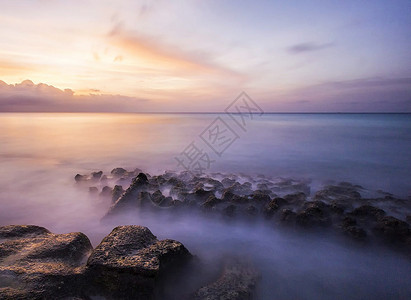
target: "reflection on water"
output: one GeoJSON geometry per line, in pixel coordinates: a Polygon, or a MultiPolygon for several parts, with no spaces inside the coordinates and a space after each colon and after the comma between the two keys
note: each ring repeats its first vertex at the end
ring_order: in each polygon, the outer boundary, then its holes
{"type": "MultiPolygon", "coordinates": [[[[217,115],[209,114],[51,114],[0,114],[0,224],[37,224],[56,232],[82,231],[90,237],[94,245],[113,228],[99,224],[110,204],[96,197],[90,197],[88,191],[76,188],[73,178],[75,174],[101,170],[106,173],[115,167],[138,168],[156,174],[176,167],[175,157],[209,125],[217,115]]],[[[411,169],[411,115],[328,115],[268,114],[249,123],[246,132],[239,132],[240,138],[220,158],[216,157],[210,171],[237,172],[309,178],[318,185],[328,180],[349,181],[373,189],[381,189],[406,197],[410,195],[411,169]]],[[[265,265],[262,292],[267,298],[274,293],[269,287],[275,285],[275,294],[282,299],[313,299],[320,290],[324,299],[349,298],[364,299],[365,295],[374,294],[375,298],[411,293],[408,287],[410,264],[398,258],[348,249],[331,242],[325,242],[317,237],[303,238],[287,236],[263,227],[250,229],[240,225],[232,227],[195,218],[161,220],[155,217],[118,220],[119,224],[138,224],[148,226],[161,238],[179,238],[189,249],[204,256],[217,252],[240,250],[256,256],[260,265],[265,265]],[[359,295],[348,298],[347,291],[359,295]]],[[[235,130],[235,124],[229,123],[235,130]]]]}

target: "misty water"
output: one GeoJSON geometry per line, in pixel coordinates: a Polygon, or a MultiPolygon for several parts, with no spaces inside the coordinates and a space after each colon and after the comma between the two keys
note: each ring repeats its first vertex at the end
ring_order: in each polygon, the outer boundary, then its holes
{"type": "Polygon", "coordinates": [[[409,299],[411,292],[411,262],[403,256],[385,248],[365,247],[351,244],[323,233],[299,233],[281,230],[265,223],[229,223],[199,215],[146,214],[120,217],[112,224],[104,224],[99,221],[109,208],[110,202],[98,197],[91,197],[87,189],[75,185],[74,174],[85,174],[101,170],[108,174],[115,166],[132,170],[137,167],[153,175],[161,174],[166,170],[182,170],[175,159],[192,141],[207,152],[214,161],[207,172],[244,173],[253,176],[260,174],[277,177],[290,177],[310,181],[311,194],[326,183],[344,181],[360,185],[371,192],[382,190],[406,199],[411,195],[411,114],[267,114],[247,119],[246,131],[226,115],[208,114],[50,114],[31,113],[27,114],[3,113],[0,117],[0,225],[17,224],[37,224],[57,233],[80,231],[88,235],[94,246],[117,224],[136,224],[146,226],[159,238],[171,238],[181,241],[190,251],[211,264],[223,256],[236,254],[250,258],[261,269],[262,277],[258,289],[259,298],[265,299],[409,299]],[[219,157],[198,137],[217,117],[221,117],[239,137],[219,157]]]}

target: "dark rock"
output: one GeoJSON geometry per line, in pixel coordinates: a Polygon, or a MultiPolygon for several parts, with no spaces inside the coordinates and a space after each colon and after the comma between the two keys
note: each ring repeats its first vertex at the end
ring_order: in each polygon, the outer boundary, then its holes
{"type": "Polygon", "coordinates": [[[112,201],[113,203],[117,201],[124,192],[125,192],[122,186],[120,185],[115,185],[112,191],[112,201]]]}
{"type": "Polygon", "coordinates": [[[202,205],[205,209],[209,209],[214,207],[218,204],[221,203],[221,199],[219,199],[213,195],[212,195],[207,198],[207,199],[202,205]]]}
{"type": "Polygon", "coordinates": [[[284,199],[290,204],[295,205],[299,205],[305,202],[307,198],[306,194],[302,192],[297,192],[299,193],[295,193],[289,194],[284,196],[284,199]]]}
{"type": "Polygon", "coordinates": [[[321,201],[314,201],[312,202],[306,202],[304,206],[305,206],[305,210],[298,212],[296,216],[296,223],[301,226],[307,227],[314,226],[325,226],[331,224],[331,220],[327,213],[325,209],[327,207],[325,203],[321,201]]]}
{"type": "Polygon", "coordinates": [[[411,223],[411,215],[407,215],[406,217],[406,221],[409,223],[411,223]]]}
{"type": "Polygon", "coordinates": [[[206,286],[202,287],[193,295],[191,299],[196,300],[219,300],[223,299],[228,300],[249,300],[253,298],[256,285],[260,276],[257,270],[251,265],[239,259],[231,259],[225,265],[221,275],[215,282],[213,282],[206,286]]]}
{"type": "Polygon", "coordinates": [[[74,176],[76,182],[86,181],[87,180],[87,176],[78,174],[76,174],[75,177],[74,176]]]}
{"type": "Polygon", "coordinates": [[[146,174],[141,173],[136,177],[134,178],[130,186],[120,197],[113,205],[110,209],[106,215],[106,217],[120,212],[125,211],[129,208],[137,208],[144,204],[151,203],[151,196],[146,192],[149,185],[148,180],[146,174]],[[149,201],[146,200],[149,199],[149,201]]]}
{"type": "Polygon", "coordinates": [[[102,171],[97,171],[99,172],[93,172],[91,173],[93,181],[94,180],[98,180],[102,177],[103,173],[102,171]]]}
{"type": "Polygon", "coordinates": [[[0,299],[60,299],[77,295],[84,286],[84,278],[81,265],[86,257],[90,254],[92,247],[87,237],[81,233],[57,234],[50,233],[47,229],[36,226],[21,226],[17,225],[0,227],[0,267],[0,299]]]}
{"type": "Polygon", "coordinates": [[[184,245],[177,241],[171,240],[165,240],[159,241],[151,232],[148,228],[140,226],[118,226],[98,245],[89,258],[87,264],[87,273],[95,285],[101,290],[115,298],[120,299],[153,299],[156,295],[160,294],[161,281],[166,279],[163,277],[171,276],[173,272],[190,259],[191,255],[184,245]]]}
{"type": "Polygon", "coordinates": [[[386,214],[384,210],[380,209],[370,205],[363,205],[353,210],[350,214],[350,215],[362,218],[371,218],[376,220],[377,219],[382,217],[386,214]]]}
{"type": "Polygon", "coordinates": [[[264,191],[258,190],[256,191],[255,191],[251,197],[252,202],[256,204],[265,206],[266,205],[271,201],[271,197],[266,193],[264,191]]]}
{"type": "Polygon", "coordinates": [[[104,186],[100,194],[100,196],[105,197],[111,197],[112,195],[113,188],[112,190],[112,188],[108,186],[104,186]]]}
{"type": "Polygon", "coordinates": [[[234,193],[230,190],[228,190],[226,189],[223,193],[221,199],[224,202],[231,202],[232,198],[234,197],[234,193]]]}
{"type": "Polygon", "coordinates": [[[0,227],[0,239],[22,238],[25,237],[36,236],[48,234],[51,232],[47,230],[48,229],[39,226],[31,225],[7,225],[9,226],[4,226],[0,227]]]}
{"type": "Polygon", "coordinates": [[[390,216],[387,216],[380,219],[374,228],[374,232],[389,241],[394,242],[405,242],[411,235],[410,227],[409,224],[394,217],[390,216]]]}
{"type": "Polygon", "coordinates": [[[123,168],[116,168],[112,170],[111,173],[114,177],[121,177],[127,174],[129,172],[123,168]]]}
{"type": "Polygon", "coordinates": [[[273,216],[276,211],[282,206],[287,204],[288,203],[285,199],[278,197],[277,197],[272,200],[265,206],[264,211],[265,216],[269,218],[273,216]]]}

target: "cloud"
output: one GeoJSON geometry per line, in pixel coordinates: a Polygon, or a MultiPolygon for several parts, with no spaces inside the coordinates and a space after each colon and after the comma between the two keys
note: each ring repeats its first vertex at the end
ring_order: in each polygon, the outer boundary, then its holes
{"type": "MultiPolygon", "coordinates": [[[[16,84],[8,84],[0,80],[0,111],[3,112],[137,112],[141,110],[144,104],[148,102],[147,100],[119,95],[101,94],[75,95],[73,91],[69,89],[62,90],[52,86],[43,83],[35,84],[30,79],[16,84]]],[[[98,92],[98,90],[89,90],[91,91],[98,92]]]]}
{"type": "Polygon", "coordinates": [[[332,47],[336,44],[332,43],[326,43],[320,44],[309,42],[305,43],[302,43],[296,44],[288,48],[287,49],[288,52],[292,54],[299,54],[304,53],[317,51],[332,47]]]}
{"type": "MultiPolygon", "coordinates": [[[[240,77],[243,76],[231,69],[216,63],[213,60],[212,55],[204,51],[196,51],[184,49],[178,46],[172,45],[162,41],[160,37],[146,35],[136,32],[127,31],[123,28],[123,24],[119,21],[113,28],[108,35],[110,44],[117,47],[133,57],[141,61],[154,68],[171,70],[176,73],[189,74],[200,74],[210,73],[215,75],[218,74],[224,76],[228,75],[240,77]]],[[[115,60],[123,59],[125,55],[119,55],[115,60]]]]}

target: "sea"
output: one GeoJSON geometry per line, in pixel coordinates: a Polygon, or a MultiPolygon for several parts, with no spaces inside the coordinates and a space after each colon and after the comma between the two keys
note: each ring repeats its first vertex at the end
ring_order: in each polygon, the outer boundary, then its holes
{"type": "MultiPolygon", "coordinates": [[[[100,170],[107,174],[116,167],[132,170],[138,168],[152,175],[158,175],[168,170],[211,174],[216,173],[295,178],[310,183],[312,194],[324,185],[343,181],[359,185],[371,192],[389,194],[411,201],[411,114],[305,114],[267,113],[261,114],[185,113],[0,113],[0,225],[17,224],[33,224],[43,226],[56,233],[81,231],[89,236],[94,246],[113,228],[99,223],[111,204],[91,196],[87,190],[79,189],[74,180],[75,174],[88,174],[100,170]]],[[[164,219],[148,215],[118,221],[119,224],[135,224],[147,226],[160,238],[172,238],[182,241],[190,251],[212,262],[221,254],[233,253],[249,256],[262,268],[262,278],[258,293],[260,299],[411,299],[411,261],[384,249],[373,249],[350,246],[325,238],[321,234],[305,235],[290,233],[265,225],[229,224],[190,216],[164,219]]]]}

